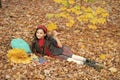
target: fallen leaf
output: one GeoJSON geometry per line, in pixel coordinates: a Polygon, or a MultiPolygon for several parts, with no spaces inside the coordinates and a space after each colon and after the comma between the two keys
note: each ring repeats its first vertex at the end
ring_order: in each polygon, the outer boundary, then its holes
{"type": "Polygon", "coordinates": [[[88,25],[89,28],[95,30],[97,29],[97,26],[95,25],[88,25]]]}
{"type": "Polygon", "coordinates": [[[116,68],[112,67],[108,69],[110,70],[110,71],[114,73],[118,71],[116,68]]]}
{"type": "Polygon", "coordinates": [[[57,29],[57,25],[54,23],[49,23],[48,25],[47,23],[47,29],[50,31],[54,31],[52,30],[57,29]]]}
{"type": "Polygon", "coordinates": [[[50,18],[54,17],[54,14],[48,14],[50,13],[46,14],[46,17],[50,19],[50,18]]]}
{"type": "Polygon", "coordinates": [[[104,54],[102,54],[98,57],[101,59],[105,59],[106,57],[106,55],[104,54]]]}

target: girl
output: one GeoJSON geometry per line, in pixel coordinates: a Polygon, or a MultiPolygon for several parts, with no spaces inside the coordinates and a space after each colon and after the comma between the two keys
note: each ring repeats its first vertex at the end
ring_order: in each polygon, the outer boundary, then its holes
{"type": "Polygon", "coordinates": [[[92,67],[97,68],[96,62],[92,61],[80,56],[73,54],[69,48],[65,46],[63,46],[57,36],[58,34],[60,34],[55,31],[53,31],[53,36],[48,35],[47,32],[47,28],[43,25],[39,25],[41,26],[38,26],[36,30],[34,35],[34,39],[32,45],[32,49],[33,53],[37,53],[35,54],[39,56],[44,55],[46,55],[54,57],[65,60],[70,61],[72,61],[78,64],[85,64],[92,67]]]}

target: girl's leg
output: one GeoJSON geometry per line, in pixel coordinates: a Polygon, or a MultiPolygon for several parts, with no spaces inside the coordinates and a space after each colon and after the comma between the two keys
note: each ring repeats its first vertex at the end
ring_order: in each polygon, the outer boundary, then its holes
{"type": "Polygon", "coordinates": [[[84,62],[85,61],[79,61],[72,58],[68,58],[67,61],[71,62],[72,61],[78,64],[82,64],[83,66],[84,62]]]}
{"type": "Polygon", "coordinates": [[[64,55],[74,59],[75,60],[82,61],[86,61],[86,58],[73,54],[71,50],[70,51],[69,47],[65,46],[63,46],[63,51],[62,55],[64,55]]]}
{"type": "Polygon", "coordinates": [[[76,59],[74,60],[84,61],[85,63],[86,59],[86,58],[73,54],[71,58],[76,59]]]}
{"type": "Polygon", "coordinates": [[[56,57],[63,60],[66,60],[70,62],[72,61],[78,64],[84,64],[84,61],[79,61],[69,57],[65,55],[60,55],[56,57]]]}

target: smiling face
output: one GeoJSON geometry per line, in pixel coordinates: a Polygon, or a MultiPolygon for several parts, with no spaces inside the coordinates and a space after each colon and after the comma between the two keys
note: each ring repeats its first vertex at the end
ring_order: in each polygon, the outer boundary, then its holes
{"type": "Polygon", "coordinates": [[[38,29],[36,33],[36,37],[39,39],[44,39],[44,38],[46,35],[43,30],[44,29],[38,29]]]}

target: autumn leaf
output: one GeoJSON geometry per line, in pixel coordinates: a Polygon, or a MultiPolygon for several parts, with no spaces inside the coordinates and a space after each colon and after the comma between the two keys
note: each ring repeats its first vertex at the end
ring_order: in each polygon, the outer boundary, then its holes
{"type": "Polygon", "coordinates": [[[66,19],[71,18],[70,14],[66,12],[60,12],[62,13],[58,14],[60,17],[66,18],[68,18],[66,19]]]}
{"type": "Polygon", "coordinates": [[[62,11],[66,10],[68,8],[64,6],[63,6],[59,9],[62,11]]]}
{"type": "Polygon", "coordinates": [[[66,23],[66,26],[71,27],[74,25],[75,21],[71,19],[71,21],[70,19],[68,23],[66,23]]]}
{"type": "Polygon", "coordinates": [[[106,19],[104,18],[98,18],[97,22],[101,24],[104,24],[106,21],[106,19]]]}
{"type": "Polygon", "coordinates": [[[117,72],[117,69],[113,67],[112,67],[108,69],[110,70],[110,71],[114,73],[117,72]]]}
{"type": "Polygon", "coordinates": [[[23,49],[18,49],[14,48],[14,49],[9,50],[7,56],[10,61],[16,63],[25,63],[23,64],[30,63],[31,62],[31,58],[29,57],[28,56],[23,49]]]}
{"type": "Polygon", "coordinates": [[[64,1],[62,0],[54,0],[54,2],[58,3],[62,3],[64,1]]]}
{"type": "Polygon", "coordinates": [[[105,5],[107,3],[104,1],[102,1],[102,4],[105,5]]]}
{"type": "Polygon", "coordinates": [[[94,18],[94,15],[91,13],[87,13],[85,14],[88,19],[94,18]]]}
{"type": "Polygon", "coordinates": [[[95,17],[93,18],[89,21],[93,24],[97,24],[98,23],[98,19],[95,17]]]}
{"type": "Polygon", "coordinates": [[[97,26],[95,25],[88,25],[89,28],[95,30],[97,29],[97,26]]]}
{"type": "Polygon", "coordinates": [[[84,0],[82,1],[88,2],[88,0],[84,0]]]}
{"type": "Polygon", "coordinates": [[[104,18],[108,17],[110,15],[106,12],[102,13],[101,12],[101,16],[104,18]]]}
{"type": "Polygon", "coordinates": [[[58,18],[62,17],[62,14],[60,12],[59,14],[55,14],[55,17],[58,18]]]}
{"type": "Polygon", "coordinates": [[[89,0],[89,2],[94,2],[96,0],[89,0]]]}
{"type": "Polygon", "coordinates": [[[69,4],[74,4],[75,2],[75,0],[68,0],[69,4]]]}
{"type": "Polygon", "coordinates": [[[78,6],[76,6],[72,8],[67,10],[68,12],[72,12],[76,14],[77,15],[82,14],[82,13],[79,9],[81,8],[78,6]]]}
{"type": "Polygon", "coordinates": [[[50,19],[50,18],[54,17],[54,14],[48,14],[50,13],[46,14],[46,17],[50,19]]]}
{"type": "Polygon", "coordinates": [[[68,1],[66,0],[64,0],[60,3],[67,7],[68,6],[70,5],[68,1]]]}
{"type": "Polygon", "coordinates": [[[93,9],[89,7],[83,10],[88,13],[92,13],[93,11],[93,9]]]}
{"type": "Polygon", "coordinates": [[[47,23],[47,29],[50,31],[54,31],[52,30],[57,29],[57,27],[56,23],[49,23],[48,25],[47,23]]]}
{"type": "Polygon", "coordinates": [[[83,20],[80,15],[79,17],[78,15],[77,20],[80,22],[84,21],[83,20]]]}
{"type": "Polygon", "coordinates": [[[105,54],[101,54],[99,57],[99,58],[104,60],[106,57],[106,55],[105,54]]]}

